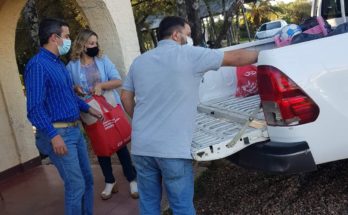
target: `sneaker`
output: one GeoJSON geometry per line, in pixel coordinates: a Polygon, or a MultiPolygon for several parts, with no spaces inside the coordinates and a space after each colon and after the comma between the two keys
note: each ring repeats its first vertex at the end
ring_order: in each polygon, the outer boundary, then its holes
{"type": "Polygon", "coordinates": [[[113,193],[117,193],[118,191],[117,185],[115,181],[114,183],[107,183],[106,182],[105,187],[101,194],[101,198],[104,200],[110,199],[111,198],[113,193]]]}
{"type": "Polygon", "coordinates": [[[132,198],[134,199],[138,199],[139,197],[137,185],[137,183],[134,179],[134,181],[130,182],[130,193],[132,198]]]}

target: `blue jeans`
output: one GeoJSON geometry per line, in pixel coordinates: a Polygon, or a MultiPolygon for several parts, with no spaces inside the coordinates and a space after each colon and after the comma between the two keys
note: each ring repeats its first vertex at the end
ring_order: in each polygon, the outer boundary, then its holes
{"type": "Polygon", "coordinates": [[[162,194],[162,181],[166,190],[169,203],[174,215],[195,215],[195,211],[193,203],[194,189],[194,181],[192,165],[192,160],[186,159],[159,158],[153,157],[132,155],[133,160],[137,173],[137,178],[140,201],[140,215],[160,215],[161,211],[160,206],[162,194]]]}
{"type": "MultiPolygon", "coordinates": [[[[127,178],[128,182],[130,182],[136,179],[136,172],[133,166],[129,152],[127,146],[124,146],[124,147],[120,149],[116,152],[118,156],[120,162],[122,166],[124,176],[127,178]]],[[[115,179],[113,173],[111,161],[111,157],[98,156],[98,161],[102,170],[105,179],[105,183],[114,183],[115,179]]]]}
{"type": "Polygon", "coordinates": [[[75,127],[61,128],[57,129],[58,133],[63,139],[68,150],[67,154],[63,156],[59,156],[54,153],[50,140],[47,135],[39,131],[37,132],[36,139],[36,143],[37,147],[41,153],[48,155],[51,160],[56,167],[60,175],[64,182],[65,192],[65,215],[89,215],[93,214],[93,177],[89,161],[86,144],[85,140],[78,126],[75,127]]]}

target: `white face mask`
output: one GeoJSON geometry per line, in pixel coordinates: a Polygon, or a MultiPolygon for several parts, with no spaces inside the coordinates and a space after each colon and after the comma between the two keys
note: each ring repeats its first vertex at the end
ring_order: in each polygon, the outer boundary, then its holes
{"type": "Polygon", "coordinates": [[[193,39],[191,37],[187,36],[187,45],[191,46],[195,45],[193,43],[193,39]]]}

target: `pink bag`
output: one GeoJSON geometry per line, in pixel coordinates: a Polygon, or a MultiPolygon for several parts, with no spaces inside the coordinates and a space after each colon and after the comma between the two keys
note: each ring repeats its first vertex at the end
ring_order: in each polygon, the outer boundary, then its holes
{"type": "MultiPolygon", "coordinates": [[[[327,36],[328,34],[331,30],[331,26],[320,16],[315,16],[307,19],[302,23],[299,25],[302,30],[302,34],[306,34],[315,35],[313,36],[309,36],[307,37],[319,38],[327,36]]],[[[274,40],[277,47],[281,47],[292,44],[292,39],[298,36],[295,36],[291,38],[288,38],[282,41],[279,34],[274,37],[274,40]]]]}
{"type": "Polygon", "coordinates": [[[288,38],[284,40],[282,40],[281,41],[280,36],[278,33],[274,38],[275,43],[277,47],[282,47],[288,45],[292,44],[291,43],[291,39],[293,38],[288,38]]]}
{"type": "Polygon", "coordinates": [[[312,17],[306,20],[302,23],[300,25],[301,28],[305,34],[319,34],[323,36],[327,36],[330,30],[331,30],[331,26],[327,23],[325,21],[322,16],[318,16],[316,17],[312,17]]]}

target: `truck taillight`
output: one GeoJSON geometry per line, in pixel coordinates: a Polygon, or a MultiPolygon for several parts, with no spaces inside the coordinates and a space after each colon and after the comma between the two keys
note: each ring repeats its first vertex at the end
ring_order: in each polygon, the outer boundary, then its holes
{"type": "Polygon", "coordinates": [[[277,68],[269,66],[258,66],[257,75],[258,86],[266,121],[268,125],[279,126],[286,126],[299,125],[315,121],[319,114],[319,108],[309,96],[296,84],[279,70],[277,68]]]}

